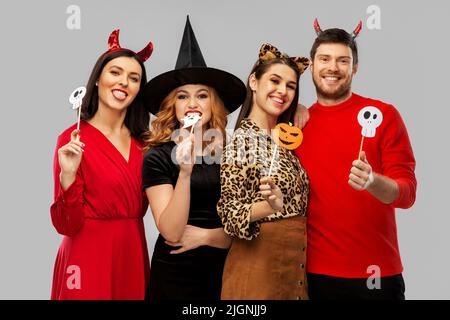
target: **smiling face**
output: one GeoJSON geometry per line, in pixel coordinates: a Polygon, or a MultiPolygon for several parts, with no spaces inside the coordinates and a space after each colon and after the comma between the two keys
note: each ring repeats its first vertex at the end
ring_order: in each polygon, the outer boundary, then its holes
{"type": "Polygon", "coordinates": [[[257,108],[272,117],[278,117],[289,108],[295,96],[297,85],[297,77],[295,71],[290,67],[284,64],[278,63],[273,65],[262,75],[260,79],[256,79],[254,74],[250,75],[249,84],[250,88],[254,91],[253,100],[253,108],[257,108]]]}
{"type": "Polygon", "coordinates": [[[184,123],[183,119],[188,116],[193,117],[197,115],[201,116],[201,120],[198,121],[203,127],[210,121],[211,117],[211,93],[209,87],[204,85],[196,84],[189,84],[181,86],[176,89],[175,104],[175,111],[177,119],[182,126],[184,123]]]}
{"type": "Polygon", "coordinates": [[[123,56],[114,59],[108,62],[103,69],[98,80],[99,108],[111,108],[120,111],[125,110],[133,101],[139,92],[142,73],[142,69],[139,63],[134,58],[123,56]]]}
{"type": "Polygon", "coordinates": [[[323,43],[317,48],[311,68],[313,79],[316,89],[319,102],[326,105],[333,105],[341,103],[350,97],[351,93],[351,87],[352,79],[357,70],[357,66],[353,66],[353,60],[351,48],[343,44],[335,43],[323,43]]]}

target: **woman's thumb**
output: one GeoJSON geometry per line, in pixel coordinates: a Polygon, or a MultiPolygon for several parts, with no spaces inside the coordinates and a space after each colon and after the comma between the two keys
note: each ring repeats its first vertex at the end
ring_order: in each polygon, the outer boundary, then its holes
{"type": "Polygon", "coordinates": [[[76,140],[78,138],[79,140],[80,135],[80,131],[77,129],[76,129],[72,131],[71,134],[71,140],[76,140]]]}

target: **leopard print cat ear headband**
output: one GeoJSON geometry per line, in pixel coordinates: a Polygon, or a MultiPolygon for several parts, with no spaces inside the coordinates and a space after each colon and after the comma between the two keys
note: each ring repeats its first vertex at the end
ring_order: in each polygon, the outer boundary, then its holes
{"type": "Polygon", "coordinates": [[[267,61],[276,58],[283,58],[283,57],[291,60],[296,64],[301,74],[308,68],[310,64],[310,60],[308,58],[304,57],[290,57],[287,55],[281,52],[274,46],[270,44],[266,43],[264,43],[261,47],[259,53],[259,60],[257,61],[262,62],[267,61]]]}

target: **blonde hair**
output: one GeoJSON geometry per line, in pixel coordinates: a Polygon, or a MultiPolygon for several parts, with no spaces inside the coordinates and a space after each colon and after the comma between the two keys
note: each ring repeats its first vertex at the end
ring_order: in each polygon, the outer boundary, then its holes
{"type": "MultiPolygon", "coordinates": [[[[157,118],[152,122],[150,130],[145,135],[143,149],[144,153],[157,146],[171,141],[172,133],[179,127],[179,123],[176,117],[175,108],[175,104],[177,97],[177,88],[169,93],[162,102],[160,110],[156,116],[157,118]]],[[[210,129],[212,128],[220,131],[222,135],[222,141],[217,141],[213,140],[207,143],[204,147],[220,144],[222,147],[225,143],[226,136],[225,129],[227,122],[227,115],[228,113],[221,99],[214,88],[206,86],[210,92],[211,112],[211,116],[206,129],[210,129]]]]}

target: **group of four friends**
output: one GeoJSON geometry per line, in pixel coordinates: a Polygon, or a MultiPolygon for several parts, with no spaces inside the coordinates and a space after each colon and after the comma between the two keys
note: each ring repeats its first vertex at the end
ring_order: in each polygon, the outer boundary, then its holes
{"type": "Polygon", "coordinates": [[[405,291],[396,230],[395,209],[413,206],[416,190],[415,161],[405,125],[394,106],[352,93],[351,84],[358,67],[357,37],[360,27],[352,33],[336,28],[323,30],[315,23],[317,34],[309,58],[288,56],[269,44],[263,44],[246,84],[230,73],[206,65],[188,19],[175,69],[162,74],[147,82],[144,64],[154,47],[150,44],[138,53],[121,47],[118,41],[118,31],[111,33],[108,50],[100,56],[89,78],[81,108],[81,123],[70,127],[58,137],[54,162],[54,202],[50,207],[52,224],[63,237],[55,263],[51,299],[148,299],[153,302],[173,300],[296,299],[405,299],[405,291]],[[295,151],[274,147],[272,132],[277,124],[291,122],[303,127],[304,142],[295,151]],[[376,107],[384,115],[375,136],[365,140],[363,151],[358,154],[362,130],[356,119],[360,110],[368,106],[376,107]],[[317,94],[317,102],[307,109],[298,103],[300,75],[309,67],[317,94]],[[143,219],[149,205],[159,233],[150,264],[143,219]],[[227,115],[241,106],[233,135],[226,136],[227,115]],[[373,267],[377,267],[379,286],[369,287],[367,281],[373,267]],[[198,123],[183,130],[187,116],[200,116],[198,123]],[[156,116],[150,125],[150,112],[156,116]],[[78,270],[76,281],[71,270],[78,270]]]}

